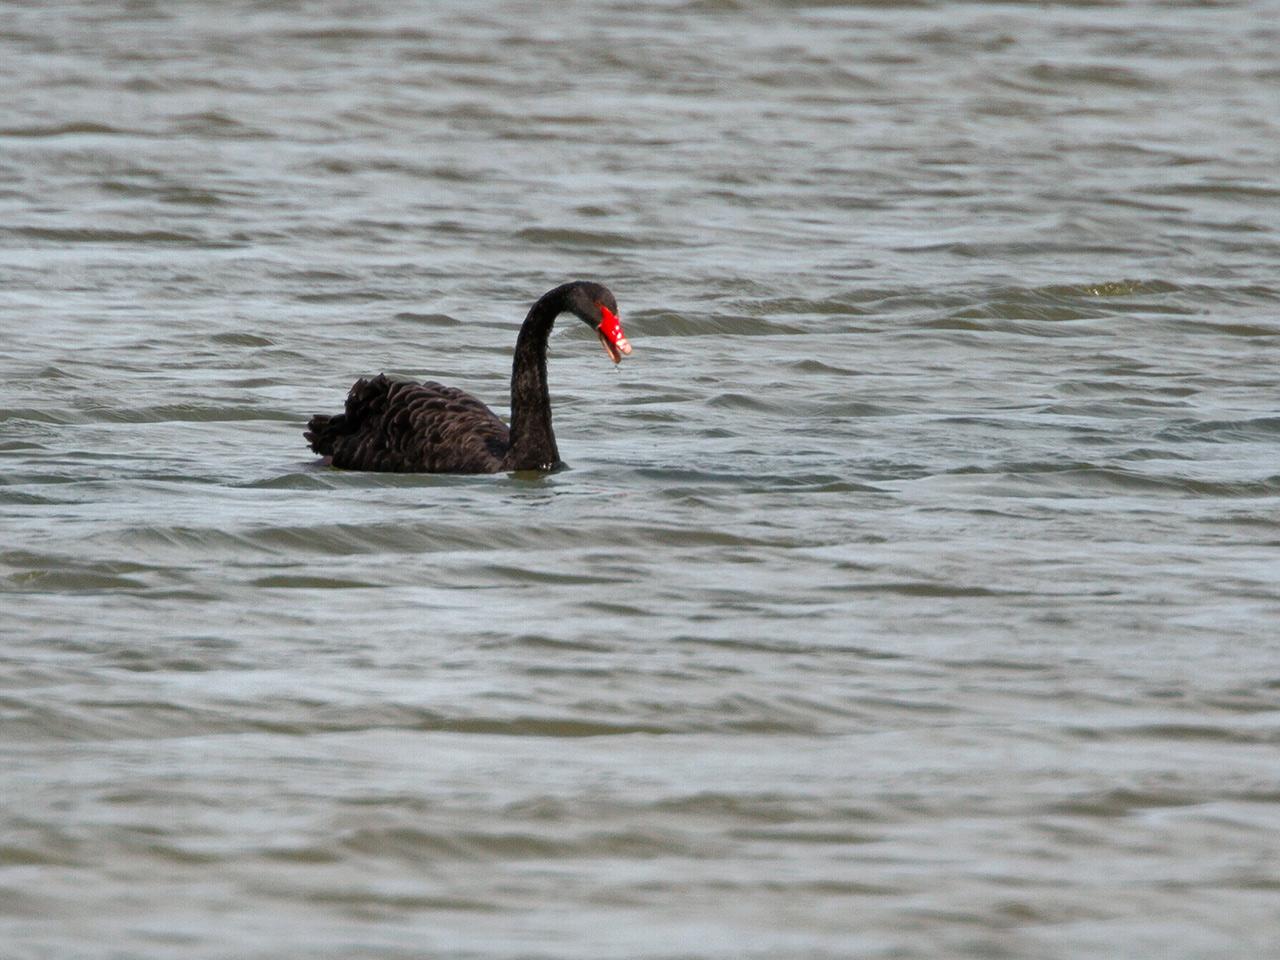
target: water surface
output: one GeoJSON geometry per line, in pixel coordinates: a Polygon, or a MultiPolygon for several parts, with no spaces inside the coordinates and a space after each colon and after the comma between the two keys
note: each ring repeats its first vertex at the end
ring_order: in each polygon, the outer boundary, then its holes
{"type": "Polygon", "coordinates": [[[0,936],[13,960],[140,958],[1234,958],[1278,955],[1280,502],[1280,246],[1274,6],[1271,2],[1082,4],[693,2],[306,3],[0,3],[0,515],[0,936]],[[459,384],[504,411],[516,324],[543,290],[578,276],[609,283],[636,351],[615,371],[585,329],[561,323],[550,367],[563,471],[544,476],[444,477],[344,474],[316,464],[300,437],[307,415],[336,409],[354,377],[380,371],[459,384]]]}

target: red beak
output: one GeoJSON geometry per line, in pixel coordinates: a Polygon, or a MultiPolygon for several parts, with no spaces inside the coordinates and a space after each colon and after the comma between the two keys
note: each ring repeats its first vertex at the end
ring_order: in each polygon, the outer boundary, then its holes
{"type": "Polygon", "coordinates": [[[601,313],[601,322],[595,329],[611,360],[616,364],[620,362],[622,356],[630,354],[632,349],[623,331],[619,318],[608,308],[601,304],[597,304],[601,313]]]}

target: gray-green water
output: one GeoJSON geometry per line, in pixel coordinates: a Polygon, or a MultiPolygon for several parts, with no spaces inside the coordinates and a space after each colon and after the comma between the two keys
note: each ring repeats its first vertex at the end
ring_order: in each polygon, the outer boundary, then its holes
{"type": "Polygon", "coordinates": [[[1270,0],[1212,3],[423,2],[84,3],[0,4],[0,953],[5,960],[376,958],[1259,958],[1280,956],[1280,281],[1280,8],[1270,0]],[[616,371],[580,324],[559,325],[551,368],[559,446],[571,469],[546,477],[389,477],[338,473],[315,464],[300,438],[308,414],[336,409],[353,378],[382,370],[464,386],[503,410],[516,324],[542,290],[579,276],[611,285],[636,352],[616,371]]]}

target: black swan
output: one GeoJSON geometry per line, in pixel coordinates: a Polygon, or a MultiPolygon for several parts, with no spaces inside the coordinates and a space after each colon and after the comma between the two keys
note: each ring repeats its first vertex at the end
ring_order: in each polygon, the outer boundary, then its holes
{"type": "Polygon", "coordinates": [[[569,311],[594,329],[615,365],[632,349],[623,333],[613,294],[601,284],[579,281],[558,286],[540,297],[530,310],[517,337],[513,364],[509,429],[484,403],[465,391],[433,382],[392,381],[384,375],[357,381],[350,390],[343,414],[312,416],[305,434],[312,450],[326,457],[334,467],[371,471],[453,473],[488,473],[550,469],[561,463],[553,431],[546,371],[547,341],[557,315],[569,311]]]}

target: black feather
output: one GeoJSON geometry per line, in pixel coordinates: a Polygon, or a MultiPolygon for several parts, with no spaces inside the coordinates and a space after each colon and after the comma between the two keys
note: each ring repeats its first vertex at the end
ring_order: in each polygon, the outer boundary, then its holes
{"type": "Polygon", "coordinates": [[[304,435],[313,451],[330,459],[333,466],[348,469],[393,472],[476,473],[551,468],[560,462],[551,423],[550,399],[546,384],[546,343],[556,316],[567,309],[594,327],[600,323],[599,303],[617,311],[613,295],[600,284],[577,282],[548,291],[531,309],[518,336],[512,371],[512,424],[509,429],[484,403],[465,391],[433,382],[418,383],[392,380],[383,375],[357,381],[350,390],[343,414],[313,416],[304,435]]]}

